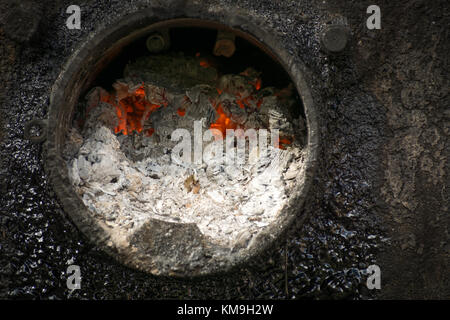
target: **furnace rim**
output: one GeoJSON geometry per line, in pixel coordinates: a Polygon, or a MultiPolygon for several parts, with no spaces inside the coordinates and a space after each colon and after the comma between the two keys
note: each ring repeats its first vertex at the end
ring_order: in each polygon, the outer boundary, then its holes
{"type": "Polygon", "coordinates": [[[299,216],[299,212],[306,198],[315,170],[318,145],[318,134],[317,113],[305,77],[309,73],[302,63],[279,45],[279,40],[263,30],[260,25],[234,13],[222,12],[218,14],[215,21],[211,20],[211,14],[197,8],[183,8],[182,13],[163,9],[142,11],[124,18],[113,26],[97,31],[93,37],[85,41],[68,62],[52,88],[46,146],[47,153],[46,168],[57,195],[65,210],[76,225],[91,241],[125,265],[157,275],[196,276],[226,271],[260,253],[273,244],[295,219],[305,220],[305,215],[299,216]],[[81,199],[75,195],[68,177],[65,163],[61,156],[62,147],[64,143],[65,131],[70,127],[76,104],[80,96],[90,85],[97,75],[120,51],[128,43],[141,36],[159,28],[183,24],[230,30],[256,45],[275,60],[280,63],[290,76],[302,100],[305,110],[308,135],[306,148],[307,152],[305,173],[301,184],[294,191],[289,203],[280,215],[276,222],[267,228],[258,237],[257,245],[241,255],[232,257],[225,263],[218,263],[192,268],[187,267],[182,270],[160,270],[142,256],[137,256],[125,248],[114,246],[104,231],[89,214],[81,199]]]}

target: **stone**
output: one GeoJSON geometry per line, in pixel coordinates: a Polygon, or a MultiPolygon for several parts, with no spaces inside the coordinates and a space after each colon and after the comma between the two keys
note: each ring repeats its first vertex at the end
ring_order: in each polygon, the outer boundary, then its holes
{"type": "Polygon", "coordinates": [[[77,160],[77,163],[79,176],[82,180],[87,181],[89,180],[92,171],[91,164],[83,155],[80,155],[77,160]]]}
{"type": "Polygon", "coordinates": [[[105,152],[113,149],[108,148],[100,149],[99,153],[100,161],[93,164],[92,167],[92,176],[91,178],[103,183],[108,183],[114,179],[118,179],[121,174],[118,163],[117,158],[111,156],[105,152]],[[100,153],[100,152],[104,151],[104,154],[100,153]]]}

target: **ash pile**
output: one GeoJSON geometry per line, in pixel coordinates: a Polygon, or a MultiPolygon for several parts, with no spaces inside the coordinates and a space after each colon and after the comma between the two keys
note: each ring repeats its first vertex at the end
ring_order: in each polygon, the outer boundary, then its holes
{"type": "Polygon", "coordinates": [[[90,91],[76,116],[72,130],[67,134],[64,155],[73,187],[93,216],[106,227],[112,239],[120,243],[128,243],[133,235],[151,219],[183,224],[195,224],[208,241],[232,252],[251,246],[256,234],[273,223],[287,202],[294,185],[301,182],[298,178],[303,166],[306,131],[303,117],[292,118],[291,110],[298,107],[298,101],[293,98],[294,86],[283,88],[263,87],[258,72],[249,68],[238,74],[219,75],[216,69],[198,56],[188,57],[181,54],[146,56],[128,64],[124,71],[124,77],[114,83],[112,93],[98,87],[90,91]],[[225,135],[227,129],[235,129],[236,136],[249,129],[254,129],[258,136],[259,145],[245,144],[245,154],[241,161],[236,161],[237,139],[227,145],[225,135]],[[179,150],[181,138],[193,152],[179,150]],[[259,129],[267,129],[268,136],[261,135],[259,129]],[[267,142],[267,147],[262,151],[262,141],[267,142]],[[278,131],[279,138],[270,135],[278,131]],[[209,128],[212,135],[204,135],[209,128]],[[212,156],[205,160],[207,152],[212,156]]]}

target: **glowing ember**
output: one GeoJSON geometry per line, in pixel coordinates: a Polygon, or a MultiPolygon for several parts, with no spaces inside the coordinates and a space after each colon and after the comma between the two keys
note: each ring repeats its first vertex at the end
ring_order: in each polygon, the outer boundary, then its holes
{"type": "MultiPolygon", "coordinates": [[[[161,104],[155,104],[148,101],[146,97],[145,89],[143,84],[130,93],[126,85],[119,84],[115,84],[116,93],[101,96],[101,101],[111,104],[115,107],[118,120],[118,125],[114,128],[114,132],[117,134],[121,132],[125,135],[131,134],[134,131],[139,133],[143,131],[143,122],[148,119],[151,113],[162,106],[167,106],[167,102],[164,96],[161,104]]],[[[146,131],[147,136],[151,136],[153,132],[151,128],[146,131]]]]}
{"type": "Polygon", "coordinates": [[[214,101],[210,101],[215,107],[215,109],[219,116],[215,123],[210,124],[210,129],[216,129],[220,131],[222,135],[215,135],[215,139],[220,139],[224,137],[226,134],[226,130],[229,129],[235,129],[239,126],[235,123],[228,117],[227,116],[223,110],[222,105],[219,103],[216,107],[214,101]]]}
{"type": "Polygon", "coordinates": [[[286,148],[285,144],[286,145],[288,145],[292,144],[293,137],[292,140],[286,137],[280,137],[279,140],[278,147],[281,149],[285,150],[286,148]]]}
{"type": "Polygon", "coordinates": [[[257,79],[257,81],[255,85],[256,90],[260,90],[261,88],[261,79],[257,79]]]}
{"type": "Polygon", "coordinates": [[[185,116],[186,112],[187,111],[183,108],[178,108],[177,112],[179,116],[185,116]]]}
{"type": "Polygon", "coordinates": [[[200,66],[205,67],[203,68],[207,68],[211,67],[210,63],[205,60],[201,60],[200,62],[200,66]]]}
{"type": "Polygon", "coordinates": [[[261,88],[261,86],[262,82],[260,78],[257,78],[256,81],[253,82],[253,81],[248,82],[256,87],[255,88],[258,92],[261,88]]]}
{"type": "Polygon", "coordinates": [[[151,128],[146,131],[146,135],[150,137],[151,136],[152,136],[155,131],[153,128],[151,128]]]}
{"type": "MultiPolygon", "coordinates": [[[[142,83],[140,86],[130,89],[127,84],[118,81],[112,85],[116,92],[110,94],[103,90],[100,95],[100,100],[114,106],[117,117],[117,125],[114,129],[115,134],[131,135],[135,132],[144,134],[149,137],[153,135],[155,131],[153,128],[144,127],[144,122],[149,119],[150,115],[159,108],[166,107],[169,103],[165,93],[165,89],[151,85],[142,83]]],[[[220,133],[215,132],[215,139],[223,139],[226,135],[226,129],[245,129],[243,123],[233,121],[235,114],[223,106],[219,96],[226,93],[235,97],[234,102],[241,109],[246,109],[245,113],[250,114],[254,112],[258,112],[263,102],[263,98],[255,98],[252,94],[261,89],[261,79],[258,73],[249,69],[241,73],[246,80],[234,82],[232,85],[218,85],[216,89],[218,95],[214,98],[210,98],[210,102],[217,114],[215,122],[210,124],[210,129],[217,129],[220,133]],[[248,83],[253,89],[249,89],[248,83]]],[[[178,116],[184,117],[192,102],[186,94],[182,100],[180,105],[175,111],[178,116]]],[[[294,138],[289,136],[281,136],[275,144],[278,148],[283,149],[292,144],[294,138]]],[[[279,91],[274,94],[280,100],[289,95],[292,88],[288,87],[279,91]]],[[[206,68],[210,66],[209,62],[204,59],[200,59],[200,65],[206,68]]],[[[195,56],[199,57],[200,53],[195,56]]]]}

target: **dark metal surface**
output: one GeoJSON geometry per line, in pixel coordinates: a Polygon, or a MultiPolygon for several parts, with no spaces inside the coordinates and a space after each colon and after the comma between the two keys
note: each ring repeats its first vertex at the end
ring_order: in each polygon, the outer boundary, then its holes
{"type": "Polygon", "coordinates": [[[26,43],[37,38],[37,34],[42,16],[41,4],[36,1],[25,0],[23,1],[9,1],[9,8],[6,14],[4,29],[5,34],[11,39],[20,43],[26,43]]]}
{"type": "MultiPolygon", "coordinates": [[[[310,216],[306,224],[292,225],[285,238],[247,264],[222,275],[188,280],[155,277],[123,267],[92,245],[65,216],[45,172],[41,146],[29,142],[23,138],[24,124],[34,117],[46,118],[51,88],[68,58],[91,33],[102,25],[112,25],[124,15],[150,7],[147,1],[105,0],[79,2],[82,10],[82,30],[65,29],[65,9],[71,1],[49,1],[42,23],[46,24],[38,45],[20,46],[5,35],[4,20],[6,10],[0,10],[0,69],[1,134],[0,191],[0,297],[5,298],[35,298],[52,299],[79,298],[105,299],[110,298],[333,298],[369,298],[375,295],[366,288],[364,270],[372,263],[379,263],[383,272],[381,296],[391,298],[449,297],[448,252],[448,202],[442,192],[449,183],[444,168],[447,157],[443,152],[448,146],[448,111],[448,82],[443,71],[448,50],[448,6],[445,1],[382,1],[378,3],[384,13],[381,32],[366,31],[364,17],[367,4],[359,1],[334,1],[312,3],[304,1],[203,1],[200,6],[210,9],[213,20],[215,9],[222,8],[257,20],[281,38],[279,45],[306,65],[311,93],[318,110],[319,135],[322,142],[318,152],[317,172],[301,214],[306,213],[310,216]],[[348,45],[349,54],[328,56],[320,50],[320,30],[335,12],[346,16],[353,33],[348,45]],[[82,289],[71,293],[66,286],[66,270],[69,263],[81,266],[82,289]]],[[[154,1],[154,5],[166,6],[181,14],[183,1],[154,1]]]]}

